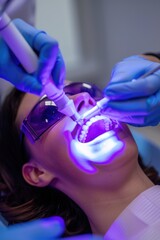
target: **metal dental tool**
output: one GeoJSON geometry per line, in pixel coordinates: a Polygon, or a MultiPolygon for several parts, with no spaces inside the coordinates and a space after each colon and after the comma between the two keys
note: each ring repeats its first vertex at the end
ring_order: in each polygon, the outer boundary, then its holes
{"type": "MultiPolygon", "coordinates": [[[[97,102],[96,106],[95,106],[91,109],[82,115],[81,118],[84,121],[86,121],[92,117],[93,117],[100,114],[101,112],[105,112],[105,110],[107,107],[107,105],[110,99],[107,96],[105,97],[99,101],[97,102]]],[[[147,77],[152,74],[159,70],[160,70],[160,65],[157,66],[157,67],[141,76],[140,78],[144,78],[147,77]]],[[[135,81],[139,79],[133,79],[132,81],[136,80],[135,81]]]]}
{"type": "MultiPolygon", "coordinates": [[[[24,68],[28,73],[33,73],[37,70],[38,64],[38,57],[23,37],[11,20],[8,15],[4,12],[5,10],[5,5],[4,7],[0,9],[0,34],[3,38],[9,47],[15,55],[24,68]]],[[[48,97],[50,99],[55,102],[57,106],[59,111],[68,116],[73,120],[82,125],[82,121],[79,121],[80,117],[80,116],[76,110],[73,100],[69,99],[65,94],[63,90],[57,88],[54,84],[53,80],[51,78],[49,79],[45,79],[43,83],[42,82],[43,88],[43,93],[45,93],[48,97]]]]}

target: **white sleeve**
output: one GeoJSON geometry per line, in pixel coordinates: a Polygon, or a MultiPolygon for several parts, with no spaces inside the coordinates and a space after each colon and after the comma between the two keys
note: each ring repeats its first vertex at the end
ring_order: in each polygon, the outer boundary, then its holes
{"type": "Polygon", "coordinates": [[[155,186],[148,189],[142,193],[132,201],[113,223],[110,228],[107,232],[104,239],[107,240],[117,240],[121,239],[126,240],[143,240],[141,239],[150,240],[159,240],[160,238],[160,186],[155,186]]]}

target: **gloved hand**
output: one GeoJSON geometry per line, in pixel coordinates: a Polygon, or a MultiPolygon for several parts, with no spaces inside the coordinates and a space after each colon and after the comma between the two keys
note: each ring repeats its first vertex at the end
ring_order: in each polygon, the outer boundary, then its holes
{"type": "Polygon", "coordinates": [[[4,228],[5,227],[1,227],[0,230],[0,239],[7,240],[12,240],[14,239],[19,240],[45,240],[43,239],[48,240],[55,239],[63,233],[64,229],[64,223],[62,219],[58,217],[52,217],[54,218],[42,219],[20,224],[16,224],[12,226],[4,228]]]}
{"type": "Polygon", "coordinates": [[[8,227],[0,227],[0,239],[5,240],[14,240],[12,239],[21,240],[52,240],[56,239],[77,240],[102,240],[103,238],[99,236],[89,234],[72,237],[62,238],[60,237],[64,231],[65,226],[63,220],[59,217],[53,217],[46,219],[36,220],[29,222],[20,224],[16,224],[12,226],[8,227]]]}
{"type": "Polygon", "coordinates": [[[35,51],[38,56],[38,67],[37,71],[33,74],[27,74],[14,55],[3,40],[4,39],[0,39],[0,50],[1,54],[0,63],[0,77],[5,79],[13,84],[17,88],[24,91],[33,93],[40,94],[42,90],[42,86],[41,83],[43,78],[47,78],[51,75],[55,84],[58,88],[62,88],[65,78],[65,66],[64,61],[59,48],[57,41],[52,38],[42,31],[40,31],[33,27],[28,24],[22,20],[17,19],[13,21],[16,26],[34,51],[35,51]]]}
{"type": "Polygon", "coordinates": [[[107,87],[105,89],[105,94],[110,100],[108,103],[107,114],[114,118],[119,120],[130,124],[136,126],[150,126],[157,125],[160,121],[160,70],[145,78],[141,77],[146,73],[160,65],[159,63],[153,62],[148,60],[141,56],[133,56],[125,59],[121,62],[118,63],[112,71],[111,80],[107,87]]]}

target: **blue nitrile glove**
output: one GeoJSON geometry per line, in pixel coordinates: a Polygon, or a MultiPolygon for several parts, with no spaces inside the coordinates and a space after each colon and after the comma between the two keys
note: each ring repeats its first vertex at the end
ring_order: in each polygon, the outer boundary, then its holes
{"type": "Polygon", "coordinates": [[[22,20],[16,18],[13,22],[19,30],[29,44],[38,56],[38,68],[35,74],[29,74],[25,72],[25,71],[18,62],[18,61],[14,55],[9,49],[3,39],[0,39],[0,50],[1,54],[0,61],[0,77],[5,79],[13,84],[17,88],[24,91],[33,93],[40,94],[42,90],[41,82],[44,77],[47,78],[51,75],[56,86],[62,89],[65,78],[65,66],[64,61],[59,48],[57,41],[49,36],[44,32],[40,31],[28,24],[22,20]]]}
{"type": "Polygon", "coordinates": [[[21,240],[46,240],[57,239],[64,231],[64,223],[62,219],[58,217],[52,217],[52,218],[37,220],[25,223],[17,224],[4,228],[0,228],[0,239],[5,240],[14,240],[12,239],[21,240]]]}
{"type": "Polygon", "coordinates": [[[144,74],[158,66],[160,64],[155,62],[150,61],[141,56],[133,56],[125,59],[117,64],[113,70],[111,77],[111,81],[105,90],[105,94],[111,99],[108,104],[107,113],[112,117],[135,126],[152,126],[157,125],[160,121],[160,70],[149,76],[144,78],[141,78],[144,74]]]}
{"type": "Polygon", "coordinates": [[[0,225],[0,239],[3,240],[14,240],[12,239],[21,240],[52,240],[56,239],[63,240],[61,239],[72,240],[100,240],[104,239],[100,236],[88,234],[84,235],[78,235],[80,236],[62,238],[60,237],[63,233],[65,228],[62,218],[58,217],[53,217],[49,218],[37,220],[36,220],[24,223],[17,224],[7,227],[1,227],[0,225]]]}

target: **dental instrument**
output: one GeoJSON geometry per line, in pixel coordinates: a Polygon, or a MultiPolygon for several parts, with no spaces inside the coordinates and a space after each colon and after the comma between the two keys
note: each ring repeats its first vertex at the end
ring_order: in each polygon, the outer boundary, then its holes
{"type": "MultiPolygon", "coordinates": [[[[96,103],[96,106],[95,106],[91,109],[83,114],[81,117],[81,119],[83,122],[86,121],[95,116],[98,115],[103,112],[105,115],[105,110],[107,107],[107,105],[110,100],[107,96],[103,98],[96,103]]],[[[160,65],[157,66],[157,67],[151,70],[140,77],[140,78],[144,78],[149,76],[159,70],[160,70],[160,65]]],[[[134,79],[131,81],[136,81],[139,79],[134,79]]],[[[80,119],[79,120],[80,122],[80,119]]]]}
{"type": "MultiPolygon", "coordinates": [[[[5,12],[5,7],[3,7],[2,9],[1,7],[0,22],[0,34],[3,38],[9,47],[27,72],[32,74],[33,73],[37,70],[38,64],[38,57],[23,37],[19,31],[5,12]]],[[[69,99],[65,94],[63,90],[64,89],[58,89],[54,84],[53,80],[50,78],[51,79],[46,79],[42,82],[43,88],[43,93],[45,93],[48,97],[50,99],[55,102],[57,106],[59,111],[68,116],[74,121],[81,125],[83,121],[79,120],[80,116],[76,110],[73,100],[69,99]]]]}

